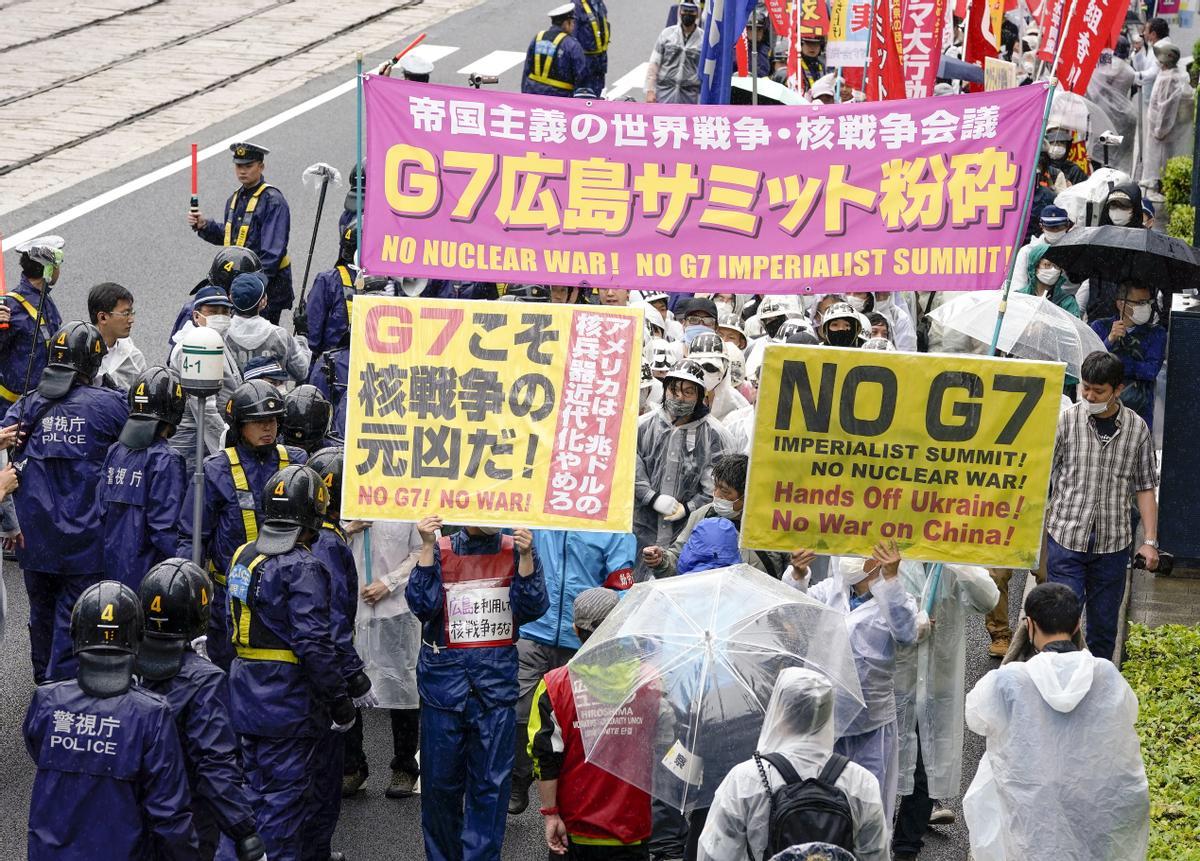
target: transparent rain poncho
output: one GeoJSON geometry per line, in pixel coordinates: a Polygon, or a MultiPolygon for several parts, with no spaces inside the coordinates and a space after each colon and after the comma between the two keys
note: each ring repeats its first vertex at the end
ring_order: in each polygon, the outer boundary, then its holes
{"type": "Polygon", "coordinates": [[[733,766],[749,758],[755,749],[767,704],[781,671],[804,666],[828,676],[838,693],[832,730],[839,733],[858,716],[863,700],[843,616],[749,566],[740,565],[635,585],[569,664],[573,683],[584,686],[597,707],[579,727],[588,761],[611,772],[682,812],[710,805],[717,786],[733,766]]]}

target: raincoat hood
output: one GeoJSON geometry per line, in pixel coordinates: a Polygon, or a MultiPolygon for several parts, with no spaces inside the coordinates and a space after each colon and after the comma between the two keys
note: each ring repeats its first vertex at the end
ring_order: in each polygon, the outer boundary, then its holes
{"type": "Polygon", "coordinates": [[[247,349],[252,350],[259,348],[275,330],[276,327],[263,317],[259,316],[247,317],[235,315],[231,322],[226,338],[247,349]]]}
{"type": "Polygon", "coordinates": [[[706,518],[696,525],[682,551],[677,564],[678,573],[683,574],[714,569],[739,564],[742,560],[738,545],[738,530],[732,521],[723,517],[715,516],[706,518]]]}
{"type": "Polygon", "coordinates": [[[833,684],[825,674],[806,668],[792,667],[784,670],[779,674],[766,711],[756,749],[761,753],[810,751],[826,758],[833,751],[835,698],[833,684]]]}
{"type": "Polygon", "coordinates": [[[1109,215],[1109,200],[1114,193],[1124,193],[1132,203],[1132,212],[1131,219],[1127,227],[1144,227],[1144,214],[1142,208],[1142,195],[1139,186],[1133,182],[1115,185],[1102,206],[1099,222],[1099,226],[1114,225],[1109,215]]]}
{"type": "Polygon", "coordinates": [[[1073,711],[1092,688],[1095,660],[1089,651],[1063,653],[1041,652],[1025,664],[1029,677],[1046,703],[1057,712],[1066,713],[1073,711]]]}
{"type": "MultiPolygon", "coordinates": [[[[1038,265],[1051,247],[1047,242],[1031,245],[1027,259],[1027,282],[1031,292],[1036,291],[1037,287],[1041,283],[1037,278],[1037,271],[1038,265]]],[[[1058,292],[1067,279],[1064,271],[1060,273],[1059,279],[1047,291],[1052,295],[1058,292]]]]}

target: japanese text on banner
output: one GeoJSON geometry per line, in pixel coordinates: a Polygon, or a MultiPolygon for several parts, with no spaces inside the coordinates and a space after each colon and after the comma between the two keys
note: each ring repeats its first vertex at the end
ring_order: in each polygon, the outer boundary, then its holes
{"type": "Polygon", "coordinates": [[[865,105],[821,105],[793,109],[615,103],[560,99],[561,108],[523,95],[486,93],[372,77],[367,79],[368,159],[381,167],[368,175],[363,254],[367,271],[405,276],[662,289],[782,293],[881,290],[995,289],[1001,285],[1020,224],[1028,171],[1035,162],[1046,87],[1040,84],[1010,92],[865,105]]]}
{"type": "Polygon", "coordinates": [[[742,534],[745,547],[780,550],[806,547],[822,554],[868,555],[880,539],[895,539],[906,558],[1007,567],[1037,567],[1064,370],[1057,364],[976,357],[881,353],[866,359],[861,351],[772,345],[766,350],[759,393],[742,534]]]}
{"type": "Polygon", "coordinates": [[[344,513],[347,518],[416,520],[433,513],[455,523],[623,531],[631,529],[633,475],[642,324],[640,310],[580,307],[358,297],[353,305],[344,513]]]}

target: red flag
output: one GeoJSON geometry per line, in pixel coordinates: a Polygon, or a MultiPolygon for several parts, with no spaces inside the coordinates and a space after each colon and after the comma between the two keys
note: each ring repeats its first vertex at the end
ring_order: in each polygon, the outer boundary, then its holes
{"type": "Polygon", "coordinates": [[[1116,0],[1077,0],[1075,13],[1065,25],[1056,66],[1052,71],[1052,75],[1060,80],[1064,88],[1078,95],[1083,95],[1086,91],[1102,50],[1108,47],[1113,27],[1113,17],[1124,19],[1124,7],[1116,0]]]}
{"type": "Polygon", "coordinates": [[[1042,9],[1042,16],[1039,20],[1039,26],[1042,37],[1042,43],[1037,54],[1038,59],[1049,63],[1054,61],[1061,31],[1061,26],[1070,0],[1045,0],[1042,9]]]}
{"type": "Polygon", "coordinates": [[[903,13],[903,38],[902,53],[906,89],[908,98],[922,98],[931,96],[937,73],[942,50],[944,27],[947,11],[947,0],[907,0],[903,13]]]}
{"type": "Polygon", "coordinates": [[[749,74],[749,62],[746,41],[744,37],[739,36],[735,45],[735,59],[739,77],[747,77],[749,74]]]}
{"type": "Polygon", "coordinates": [[[868,54],[868,72],[865,92],[868,101],[881,101],[905,98],[905,88],[904,73],[892,28],[892,12],[893,0],[876,0],[874,24],[870,37],[870,48],[868,54]]]}
{"type": "Polygon", "coordinates": [[[787,0],[765,0],[766,9],[769,14],[774,31],[774,36],[787,36],[790,31],[789,17],[787,11],[787,0]]]}
{"type": "MultiPolygon", "coordinates": [[[[969,63],[983,67],[987,57],[998,57],[996,42],[991,32],[991,10],[987,0],[970,0],[964,44],[964,60],[969,63]]],[[[984,92],[984,85],[980,83],[970,83],[967,88],[969,92],[984,92]]]]}
{"type": "Polygon", "coordinates": [[[799,20],[798,28],[800,36],[828,36],[829,26],[829,8],[826,0],[797,0],[797,16],[799,20]]]}

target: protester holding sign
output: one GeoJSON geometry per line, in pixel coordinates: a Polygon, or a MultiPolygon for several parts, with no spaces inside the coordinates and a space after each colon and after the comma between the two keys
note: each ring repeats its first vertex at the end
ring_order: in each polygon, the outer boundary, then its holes
{"type": "Polygon", "coordinates": [[[514,750],[518,683],[517,628],[542,616],[549,607],[541,566],[536,556],[531,531],[521,528],[502,536],[497,528],[467,527],[451,536],[438,538],[443,518],[431,514],[418,523],[423,546],[404,593],[412,612],[421,620],[423,645],[418,664],[418,688],[421,698],[422,777],[423,789],[422,820],[426,857],[432,861],[480,861],[498,858],[502,848],[514,750]]]}

